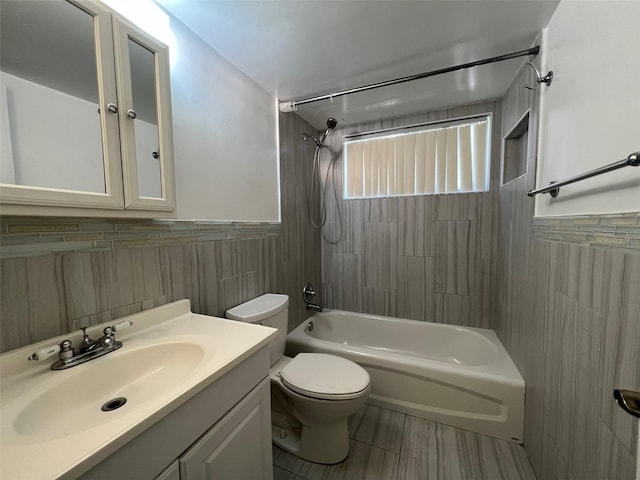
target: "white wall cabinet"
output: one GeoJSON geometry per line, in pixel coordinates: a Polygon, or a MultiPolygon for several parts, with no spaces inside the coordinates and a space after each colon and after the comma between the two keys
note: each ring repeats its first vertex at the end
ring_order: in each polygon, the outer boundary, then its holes
{"type": "Polygon", "coordinates": [[[92,0],[52,0],[48,2],[2,2],[2,58],[0,62],[0,193],[1,213],[11,215],[103,216],[115,217],[162,218],[175,217],[175,198],[172,124],[168,48],[134,27],[102,4],[92,0]]]}

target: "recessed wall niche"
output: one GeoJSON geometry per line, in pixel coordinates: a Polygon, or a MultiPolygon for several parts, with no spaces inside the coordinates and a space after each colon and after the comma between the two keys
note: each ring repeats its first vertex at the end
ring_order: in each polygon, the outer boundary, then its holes
{"type": "Polygon", "coordinates": [[[527,111],[507,134],[503,140],[502,171],[502,183],[503,185],[527,173],[528,144],[529,136],[529,111],[527,111]]]}

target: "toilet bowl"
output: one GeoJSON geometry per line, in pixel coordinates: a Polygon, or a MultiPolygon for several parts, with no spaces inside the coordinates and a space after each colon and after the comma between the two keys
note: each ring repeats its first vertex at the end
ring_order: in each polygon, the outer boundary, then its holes
{"type": "Polygon", "coordinates": [[[300,353],[295,358],[284,357],[284,351],[288,318],[288,295],[266,294],[226,311],[227,318],[266,325],[278,329],[278,334],[270,344],[270,366],[272,422],[272,442],[284,450],[309,461],[327,464],[337,463],[345,459],[349,453],[348,417],[359,409],[367,400],[370,389],[370,378],[368,372],[354,362],[334,355],[310,353],[300,353]]]}

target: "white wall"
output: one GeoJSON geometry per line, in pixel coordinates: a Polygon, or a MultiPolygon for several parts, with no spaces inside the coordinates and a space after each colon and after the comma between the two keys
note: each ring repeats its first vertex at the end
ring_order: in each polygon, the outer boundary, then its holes
{"type": "MultiPolygon", "coordinates": [[[[640,123],[637,118],[640,107],[640,30],[637,25],[640,14],[640,2],[588,2],[562,0],[543,34],[543,50],[542,65],[543,73],[553,69],[554,77],[551,87],[541,87],[540,145],[537,174],[537,187],[546,185],[552,180],[559,180],[585,172],[624,158],[631,153],[640,150],[640,123]]],[[[559,197],[553,199],[548,195],[538,195],[536,201],[536,216],[616,213],[640,211],[640,167],[626,167],[620,170],[561,188],[559,197]]]]}
{"type": "Polygon", "coordinates": [[[15,184],[15,176],[13,156],[11,145],[11,141],[9,125],[9,114],[7,106],[8,105],[7,98],[6,85],[0,73],[0,183],[15,184]]]}
{"type": "Polygon", "coordinates": [[[171,28],[176,38],[173,55],[178,55],[172,62],[171,77],[178,218],[247,221],[279,221],[279,195],[276,100],[263,90],[176,19],[171,18],[171,28]]]}
{"type": "MultiPolygon", "coordinates": [[[[177,219],[190,219],[248,221],[280,221],[277,113],[276,100],[262,89],[183,24],[150,0],[104,0],[107,4],[144,30],[169,46],[170,52],[177,205],[177,219]]],[[[247,48],[261,48],[258,44],[247,48]]]]}

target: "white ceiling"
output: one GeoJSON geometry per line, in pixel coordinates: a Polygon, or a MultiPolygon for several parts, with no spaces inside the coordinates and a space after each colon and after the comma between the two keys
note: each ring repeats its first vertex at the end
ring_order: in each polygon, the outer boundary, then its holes
{"type": "MultiPolygon", "coordinates": [[[[317,1],[280,1],[156,0],[264,89],[282,101],[322,94],[508,53],[530,47],[538,32],[546,25],[559,1],[500,0],[378,1],[367,0],[317,1]]],[[[300,107],[297,113],[319,129],[324,128],[327,117],[333,116],[342,124],[356,123],[496,98],[504,93],[522,59],[517,59],[353,95],[300,107]]]]}

